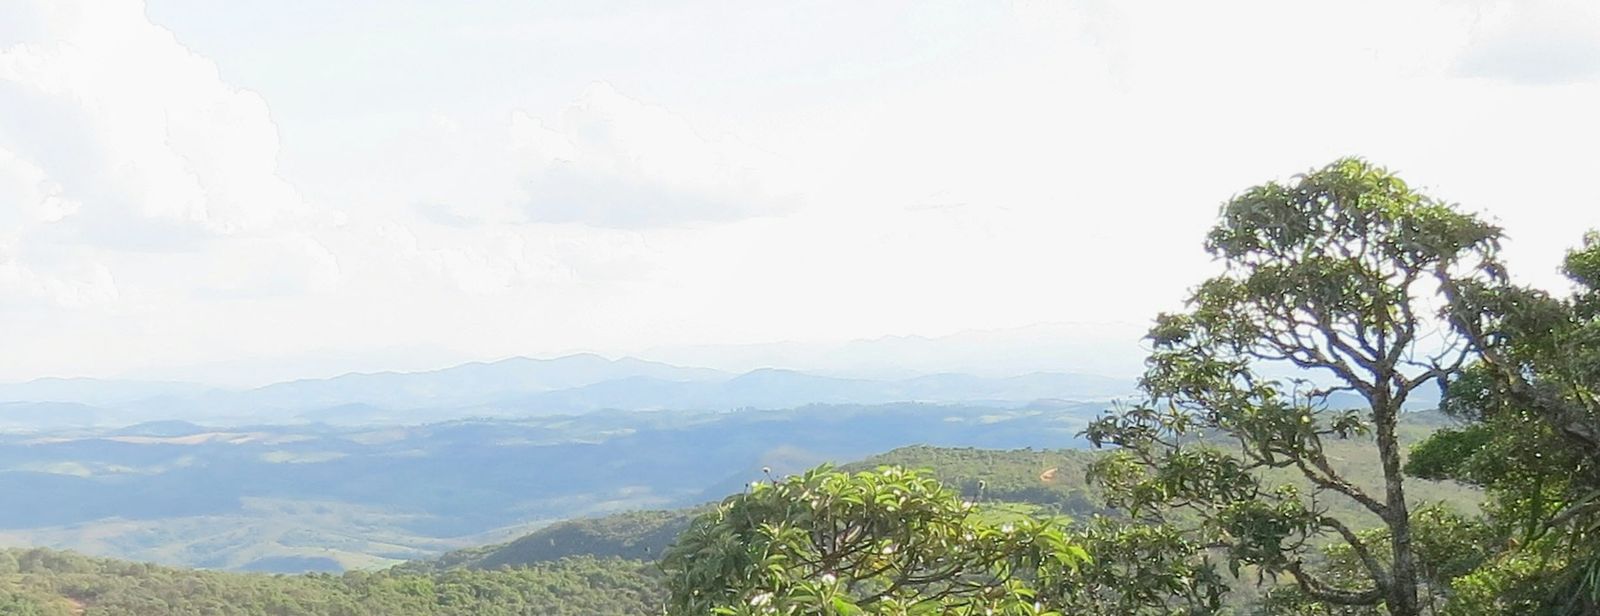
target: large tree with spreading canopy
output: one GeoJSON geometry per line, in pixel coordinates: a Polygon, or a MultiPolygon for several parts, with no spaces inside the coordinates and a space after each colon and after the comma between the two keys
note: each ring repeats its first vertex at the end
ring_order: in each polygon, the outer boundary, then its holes
{"type": "Polygon", "coordinates": [[[1266,576],[1288,577],[1309,600],[1337,606],[1383,606],[1394,616],[1420,614],[1418,562],[1396,426],[1403,408],[1421,390],[1449,382],[1477,352],[1471,337],[1448,325],[1444,288],[1500,286],[1503,273],[1496,254],[1501,230],[1444,202],[1418,192],[1389,171],[1360,159],[1346,158],[1292,179],[1252,187],[1226,203],[1205,244],[1223,270],[1194,289],[1185,311],[1160,315],[1148,338],[1152,348],[1140,403],[1123,407],[1093,423],[1085,433],[1092,442],[1118,449],[1094,470],[1112,501],[1142,519],[1188,524],[1202,542],[1224,552],[1235,573],[1246,565],[1266,576]],[[1373,485],[1346,475],[1326,453],[1326,441],[1368,437],[1375,442],[1383,480],[1373,485]],[[1344,544],[1359,566],[1357,579],[1321,577],[1309,563],[1328,541],[1344,544]],[[1355,521],[1328,513],[1327,499],[1348,499],[1381,521],[1381,534],[1359,533],[1355,521]],[[1301,476],[1309,491],[1264,478],[1281,468],[1301,476]]]}

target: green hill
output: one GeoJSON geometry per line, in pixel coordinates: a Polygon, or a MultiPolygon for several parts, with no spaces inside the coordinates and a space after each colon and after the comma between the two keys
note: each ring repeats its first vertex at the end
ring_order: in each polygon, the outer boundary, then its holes
{"type": "Polygon", "coordinates": [[[0,550],[0,616],[65,616],[77,614],[104,616],[226,616],[239,615],[418,616],[431,615],[476,616],[541,614],[554,616],[633,615],[658,612],[663,596],[655,565],[638,561],[582,556],[522,568],[493,571],[455,570],[431,574],[399,572],[286,575],[243,574],[172,568],[102,559],[42,549],[0,550]]]}
{"type": "Polygon", "coordinates": [[[1001,450],[913,446],[898,449],[841,467],[850,471],[866,470],[880,466],[898,466],[928,470],[943,483],[960,491],[965,498],[1038,505],[1053,512],[1083,518],[1103,510],[1097,503],[1085,481],[1085,471],[1098,454],[1082,450],[1001,450]]]}
{"type": "Polygon", "coordinates": [[[694,518],[709,508],[699,507],[672,511],[641,511],[559,522],[507,543],[454,551],[432,560],[410,562],[396,568],[402,571],[439,571],[455,569],[490,569],[546,563],[580,555],[650,561],[656,559],[694,518]]]}

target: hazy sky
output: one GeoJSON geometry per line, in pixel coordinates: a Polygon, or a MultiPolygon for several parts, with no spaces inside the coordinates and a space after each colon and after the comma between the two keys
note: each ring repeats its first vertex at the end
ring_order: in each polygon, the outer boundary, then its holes
{"type": "Polygon", "coordinates": [[[1397,170],[1414,184],[1499,220],[1508,228],[1510,261],[1523,279],[1553,285],[1559,255],[1600,218],[1600,3],[1579,1],[1173,2],[438,2],[434,0],[0,0],[0,381],[55,375],[182,374],[184,365],[340,357],[365,367],[413,367],[457,359],[789,340],[808,342],[1019,327],[1042,322],[1134,325],[1175,304],[1210,268],[1198,245],[1220,202],[1244,187],[1358,153],[1397,170]]]}

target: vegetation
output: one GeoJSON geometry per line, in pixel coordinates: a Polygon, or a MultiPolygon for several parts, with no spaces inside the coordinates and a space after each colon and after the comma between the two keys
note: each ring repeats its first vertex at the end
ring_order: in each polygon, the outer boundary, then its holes
{"type": "Polygon", "coordinates": [[[1176,511],[1202,520],[1196,532],[1225,551],[1231,570],[1250,565],[1269,575],[1288,575],[1309,599],[1336,605],[1383,605],[1394,616],[1419,615],[1420,575],[1397,428],[1403,403],[1417,390],[1452,379],[1472,350],[1459,336],[1424,342],[1430,326],[1427,290],[1446,284],[1480,284],[1501,271],[1495,256],[1500,230],[1415,191],[1389,172],[1356,159],[1345,159],[1286,184],[1271,183],[1250,189],[1227,204],[1206,246],[1224,264],[1224,273],[1201,284],[1190,298],[1188,313],[1160,315],[1149,337],[1154,347],[1142,385],[1149,400],[1098,421],[1087,432],[1093,443],[1118,446],[1117,454],[1099,463],[1095,471],[1115,504],[1152,523],[1166,523],[1176,511]],[[1364,489],[1333,467],[1324,442],[1369,435],[1375,439],[1383,484],[1379,491],[1364,489]],[[1311,552],[1331,537],[1343,543],[1361,564],[1359,578],[1331,579],[1310,571],[1311,552]],[[1382,520],[1383,534],[1364,536],[1319,503],[1331,498],[1352,500],[1382,520]],[[1262,480],[1262,469],[1294,469],[1314,487],[1309,492],[1262,480]],[[1292,379],[1270,379],[1261,371],[1275,363],[1295,365],[1306,376],[1292,379]],[[1344,391],[1360,396],[1364,409],[1329,409],[1328,398],[1344,391]]]}
{"type": "Polygon", "coordinates": [[[679,510],[626,512],[597,518],[586,518],[556,523],[510,542],[455,551],[433,560],[412,562],[398,566],[399,570],[424,572],[463,568],[468,569],[490,569],[550,562],[577,555],[647,561],[657,560],[693,519],[706,512],[706,507],[679,510]]]}
{"type": "MultiPolygon", "coordinates": [[[[926,473],[891,466],[853,473],[820,468],[803,475],[759,483],[698,519],[680,538],[662,564],[670,591],[668,614],[1070,614],[1103,615],[1216,613],[1228,606],[1228,585],[1203,559],[1204,547],[1169,527],[1129,523],[1102,516],[1081,524],[1038,505],[967,500],[926,473]]],[[[1037,452],[941,451],[917,447],[909,455],[961,459],[986,456],[1003,467],[1037,456],[1037,452]]]]}
{"type": "Polygon", "coordinates": [[[1044,590],[1059,587],[1089,557],[1081,547],[1069,543],[1061,526],[1054,519],[1017,515],[971,503],[927,475],[895,467],[849,474],[823,467],[789,479],[761,482],[699,519],[681,537],[662,563],[671,591],[668,611],[673,614],[1053,614],[1054,598],[1044,590]]]}
{"type": "MultiPolygon", "coordinates": [[[[1206,245],[1225,268],[1195,289],[1186,312],[1160,316],[1150,335],[1153,349],[1140,403],[1118,408],[1086,429],[1089,440],[1114,449],[1089,465],[1110,511],[1074,525],[1048,509],[985,508],[896,470],[848,475],[824,472],[755,489],[700,519],[671,554],[667,571],[674,613],[900,613],[937,612],[1165,614],[1251,612],[1265,614],[1587,614],[1600,612],[1600,294],[1600,237],[1592,235],[1566,261],[1577,292],[1564,300],[1512,285],[1497,257],[1500,229],[1411,189],[1393,174],[1358,159],[1344,159],[1294,180],[1251,188],[1227,204],[1206,245]],[[1444,410],[1461,424],[1414,443],[1408,464],[1402,412],[1408,401],[1435,387],[1446,391],[1444,410]],[[1483,511],[1419,503],[1412,495],[1432,479],[1486,487],[1491,498],[1483,511]],[[994,543],[939,541],[953,532],[976,536],[1003,511],[1023,536],[994,543]],[[1350,443],[1370,443],[1376,461],[1364,474],[1339,452],[1350,443]],[[876,560],[904,545],[919,546],[908,562],[876,560]],[[918,509],[899,527],[889,511],[904,502],[918,509]],[[936,567],[975,559],[972,577],[936,567]],[[1052,562],[1039,548],[1061,551],[1060,568],[1033,569],[1052,562]]],[[[956,457],[991,479],[1007,472],[983,453],[911,451],[901,458],[956,457]]],[[[1002,490],[1038,501],[1050,492],[1010,474],[1002,490]]],[[[968,497],[985,495],[988,480],[962,486],[968,497]]]]}
{"type": "Polygon", "coordinates": [[[842,468],[847,471],[863,471],[888,466],[927,470],[933,477],[961,494],[964,499],[987,502],[1021,503],[1035,505],[1047,512],[1083,518],[1105,510],[1084,480],[1088,468],[1097,454],[1081,450],[1004,450],[912,446],[894,450],[842,468]]]}
{"type": "MultiPolygon", "coordinates": [[[[1600,315],[1596,281],[1600,283],[1600,240],[1593,233],[1567,257],[1565,269],[1576,290],[1560,300],[1540,291],[1508,285],[1445,285],[1453,324],[1480,352],[1476,361],[1451,382],[1441,410],[1460,423],[1440,430],[1412,448],[1404,469],[1410,475],[1483,487],[1490,496],[1479,519],[1428,510],[1417,520],[1418,558],[1425,577],[1441,590],[1428,611],[1452,616],[1600,614],[1600,437],[1600,410],[1593,395],[1600,383],[1600,315]]],[[[1327,569],[1346,575],[1355,565],[1348,551],[1330,551],[1327,569]]],[[[1275,607],[1302,613],[1329,613],[1328,607],[1286,600],[1275,607]]],[[[1373,613],[1345,608],[1340,613],[1373,613]]]]}
{"type": "Polygon", "coordinates": [[[1459,614],[1600,613],[1600,397],[1600,236],[1591,233],[1565,260],[1565,271],[1576,289],[1570,297],[1558,299],[1536,290],[1506,286],[1452,286],[1445,289],[1456,309],[1456,326],[1482,350],[1481,361],[1453,384],[1443,409],[1465,425],[1440,432],[1414,449],[1407,469],[1420,476],[1452,479],[1485,487],[1491,495],[1484,544],[1492,553],[1481,568],[1456,579],[1452,588],[1467,606],[1452,611],[1459,614]]]}
{"type": "MultiPolygon", "coordinates": [[[[1006,450],[913,446],[896,449],[841,468],[852,471],[871,470],[885,465],[928,470],[932,476],[961,493],[967,499],[988,502],[1024,503],[1038,506],[1045,513],[1062,514],[1081,521],[1098,515],[1121,516],[1120,511],[1107,505],[1097,486],[1088,481],[1088,470],[1108,452],[1085,450],[1006,450]]],[[[1336,470],[1364,489],[1379,490],[1382,484],[1379,462],[1372,440],[1354,438],[1324,442],[1325,453],[1336,470]]],[[[1483,498],[1478,490],[1454,481],[1416,481],[1408,485],[1407,498],[1416,506],[1446,503],[1465,513],[1475,512],[1483,498]]],[[[1423,440],[1454,420],[1434,412],[1409,412],[1402,415],[1396,428],[1399,442],[1407,447],[1423,440]]],[[[1348,520],[1356,530],[1363,531],[1381,525],[1380,520],[1355,502],[1323,501],[1331,514],[1348,520]]],[[[1297,472],[1286,469],[1263,469],[1262,476],[1268,480],[1308,492],[1316,487],[1297,472]]]]}
{"type": "Polygon", "coordinates": [[[576,557],[530,567],[492,571],[456,570],[435,574],[353,572],[340,575],[318,574],[283,576],[197,571],[90,558],[63,552],[35,549],[0,551],[0,616],[87,614],[91,616],[186,615],[228,616],[243,615],[414,616],[429,615],[633,615],[659,612],[663,597],[654,564],[616,559],[576,557]]]}
{"type": "MultiPolygon", "coordinates": [[[[634,512],[553,524],[509,543],[455,552],[431,561],[414,561],[381,573],[332,575],[274,576],[200,572],[98,560],[43,550],[33,552],[82,566],[37,566],[26,577],[7,564],[27,551],[0,551],[1,614],[54,613],[80,604],[93,614],[138,614],[149,605],[131,597],[163,593],[173,585],[206,584],[203,594],[228,589],[215,603],[242,609],[217,613],[245,613],[273,597],[294,597],[286,614],[392,614],[469,613],[506,598],[500,585],[531,584],[556,593],[551,600],[592,606],[604,594],[621,598],[617,611],[596,613],[658,614],[668,592],[654,560],[665,552],[679,530],[711,508],[634,512]],[[424,598],[389,596],[361,579],[439,588],[442,580],[457,583],[454,602],[429,604],[424,598]],[[574,574],[595,590],[591,596],[572,588],[558,592],[574,574]],[[123,590],[90,594],[72,590],[86,587],[123,590]]],[[[1065,450],[990,450],[917,446],[892,451],[846,467],[854,472],[873,471],[888,464],[923,469],[963,502],[974,502],[1002,523],[1033,517],[1048,519],[1089,556],[1051,589],[1053,605],[1073,606],[1069,613],[1111,615],[1147,613],[1166,614],[1175,609],[1203,606],[1220,597],[1227,605],[1243,605],[1240,589],[1226,596],[1224,579],[1205,566],[1200,547],[1175,529],[1124,523],[1103,506],[1085,481],[1084,470],[1100,453],[1065,450]]],[[[1349,443],[1334,451],[1358,470],[1373,467],[1370,444],[1349,443]]],[[[1411,414],[1401,424],[1403,433],[1420,434],[1434,429],[1428,415],[1411,414]]],[[[1427,481],[1443,499],[1472,501],[1472,490],[1427,481]]],[[[163,610],[189,609],[180,601],[163,610]]],[[[525,612],[508,613],[580,613],[536,610],[525,612]]]]}

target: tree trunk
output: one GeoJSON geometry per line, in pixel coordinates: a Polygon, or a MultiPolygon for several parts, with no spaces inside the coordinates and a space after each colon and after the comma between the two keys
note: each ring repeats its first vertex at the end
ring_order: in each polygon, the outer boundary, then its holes
{"type": "Polygon", "coordinates": [[[1385,602],[1391,616],[1420,616],[1417,572],[1413,549],[1408,505],[1405,498],[1403,485],[1404,481],[1396,432],[1400,406],[1385,392],[1381,392],[1371,400],[1377,441],[1385,481],[1387,514],[1384,521],[1390,532],[1392,549],[1392,579],[1385,602]]]}

